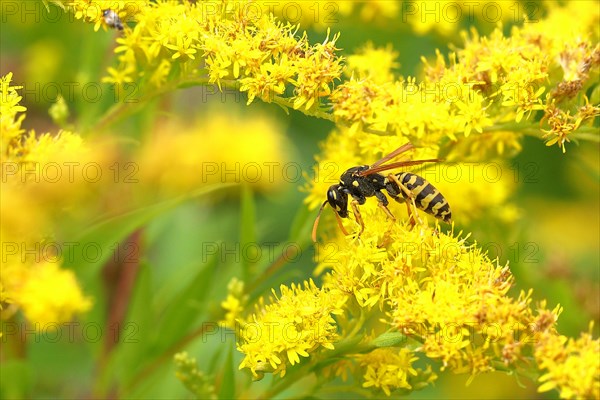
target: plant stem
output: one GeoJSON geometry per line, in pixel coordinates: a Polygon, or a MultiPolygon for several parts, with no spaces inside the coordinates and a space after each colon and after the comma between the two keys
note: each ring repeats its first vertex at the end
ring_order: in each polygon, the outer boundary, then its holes
{"type": "MultiPolygon", "coordinates": [[[[126,116],[135,112],[148,102],[160,96],[180,88],[195,86],[212,85],[209,78],[204,76],[196,76],[192,77],[188,77],[173,81],[161,87],[147,93],[134,103],[118,103],[111,107],[89,131],[96,132],[102,130],[118,121],[126,116]]],[[[297,110],[305,114],[305,115],[336,122],[335,117],[331,113],[318,109],[312,109],[308,110],[301,108],[297,110]]],[[[292,100],[281,96],[273,95],[271,101],[262,100],[268,103],[270,102],[278,105],[285,109],[294,109],[292,100]]],[[[239,81],[233,80],[220,80],[221,87],[227,88],[239,91],[239,81]]]]}
{"type": "Polygon", "coordinates": [[[122,102],[116,104],[109,109],[89,131],[95,132],[100,131],[113,124],[125,117],[132,114],[141,108],[148,102],[160,96],[180,88],[190,86],[193,84],[198,85],[206,85],[210,82],[208,78],[198,77],[194,77],[193,79],[189,78],[174,81],[161,87],[144,94],[139,100],[139,101],[126,103],[122,102]]]}

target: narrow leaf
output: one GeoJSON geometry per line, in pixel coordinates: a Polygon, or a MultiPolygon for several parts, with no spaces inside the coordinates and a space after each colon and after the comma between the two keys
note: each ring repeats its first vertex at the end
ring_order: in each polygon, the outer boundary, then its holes
{"type": "Polygon", "coordinates": [[[162,313],[164,315],[156,332],[159,337],[157,345],[161,350],[166,349],[182,337],[190,333],[190,329],[196,321],[199,315],[206,314],[207,310],[198,309],[197,305],[203,304],[206,307],[213,303],[205,301],[211,290],[214,285],[215,272],[217,265],[217,257],[215,254],[205,265],[199,266],[195,277],[190,277],[190,282],[183,290],[170,301],[168,305],[162,313]]]}
{"type": "Polygon", "coordinates": [[[218,398],[223,399],[231,399],[235,398],[235,377],[236,369],[234,365],[233,358],[233,347],[229,347],[228,353],[223,366],[223,374],[218,398]]]}
{"type": "Polygon", "coordinates": [[[157,316],[153,307],[153,293],[151,268],[143,261],[139,266],[135,287],[132,293],[126,318],[120,326],[108,327],[110,335],[116,335],[119,343],[115,351],[115,356],[118,361],[114,364],[120,371],[117,377],[120,382],[126,382],[138,372],[141,365],[141,360],[147,360],[152,344],[150,339],[154,331],[154,324],[157,316]]]}
{"type": "Polygon", "coordinates": [[[395,347],[407,342],[407,337],[403,334],[399,332],[387,332],[372,340],[370,343],[372,346],[380,348],[385,347],[395,347]]]}
{"type": "MultiPolygon", "coordinates": [[[[240,233],[240,248],[245,249],[256,244],[256,207],[253,192],[249,185],[242,185],[241,196],[241,210],[240,233]]],[[[253,262],[245,257],[243,251],[241,260],[243,269],[244,277],[247,278],[252,276],[253,262]]]]}
{"type": "Polygon", "coordinates": [[[304,239],[310,237],[310,232],[313,224],[316,217],[317,212],[309,210],[307,206],[301,205],[295,215],[290,229],[289,236],[289,240],[294,243],[299,242],[304,242],[304,239]]]}
{"type": "Polygon", "coordinates": [[[65,235],[69,237],[74,237],[74,241],[66,243],[74,249],[64,260],[64,265],[76,270],[83,279],[94,280],[100,269],[113,254],[116,247],[125,237],[157,216],[172,209],[185,201],[195,197],[199,197],[224,188],[232,186],[232,184],[219,184],[204,187],[189,194],[148,206],[136,209],[127,213],[106,219],[90,227],[79,234],[73,233],[73,236],[65,235]]]}

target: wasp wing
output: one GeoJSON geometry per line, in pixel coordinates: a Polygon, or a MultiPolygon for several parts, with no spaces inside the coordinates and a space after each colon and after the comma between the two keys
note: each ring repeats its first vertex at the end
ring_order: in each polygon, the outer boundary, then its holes
{"type": "Polygon", "coordinates": [[[383,165],[378,166],[374,168],[372,167],[366,170],[359,173],[358,176],[366,176],[371,174],[402,167],[417,165],[428,162],[441,162],[441,159],[426,159],[424,160],[402,161],[394,163],[383,165]]]}
{"type": "Polygon", "coordinates": [[[375,168],[384,163],[396,157],[405,152],[414,148],[414,146],[409,142],[407,142],[407,143],[401,146],[400,147],[389,154],[385,156],[370,166],[369,170],[373,168],[375,168]]]}

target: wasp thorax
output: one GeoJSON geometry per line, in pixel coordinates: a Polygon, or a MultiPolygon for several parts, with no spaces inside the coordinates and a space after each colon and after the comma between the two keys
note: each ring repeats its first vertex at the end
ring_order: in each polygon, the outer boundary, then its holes
{"type": "Polygon", "coordinates": [[[358,166],[350,168],[343,173],[340,178],[340,181],[343,182],[348,181],[358,176],[359,174],[360,173],[365,171],[369,168],[368,165],[361,165],[363,166],[358,166]]]}

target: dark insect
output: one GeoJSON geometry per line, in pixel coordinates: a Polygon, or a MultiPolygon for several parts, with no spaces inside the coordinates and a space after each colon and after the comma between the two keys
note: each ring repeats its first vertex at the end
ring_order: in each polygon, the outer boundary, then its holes
{"type": "Polygon", "coordinates": [[[396,220],[388,208],[389,201],[383,190],[387,191],[388,195],[400,203],[406,202],[411,225],[414,226],[419,218],[416,212],[417,208],[447,223],[451,223],[451,213],[449,204],[442,194],[431,184],[421,177],[413,173],[405,172],[394,174],[382,175],[381,172],[397,168],[416,165],[428,162],[439,162],[439,159],[433,159],[409,161],[401,161],[393,163],[384,164],[403,153],[414,148],[411,143],[407,143],[370,166],[364,165],[350,168],[341,175],[339,184],[331,185],[327,192],[327,198],[321,206],[313,227],[312,240],[316,243],[316,234],[321,212],[328,203],[334,210],[339,227],[348,236],[340,218],[348,218],[348,211],[349,195],[351,199],[350,204],[356,219],[360,226],[359,237],[364,230],[364,224],[358,206],[365,203],[367,197],[375,196],[378,200],[378,204],[392,221],[396,220]]]}
{"type": "Polygon", "coordinates": [[[114,29],[117,29],[121,31],[125,28],[124,27],[121,21],[121,20],[116,12],[110,9],[105,9],[107,10],[103,10],[102,14],[104,19],[104,22],[110,27],[114,29]]]}

